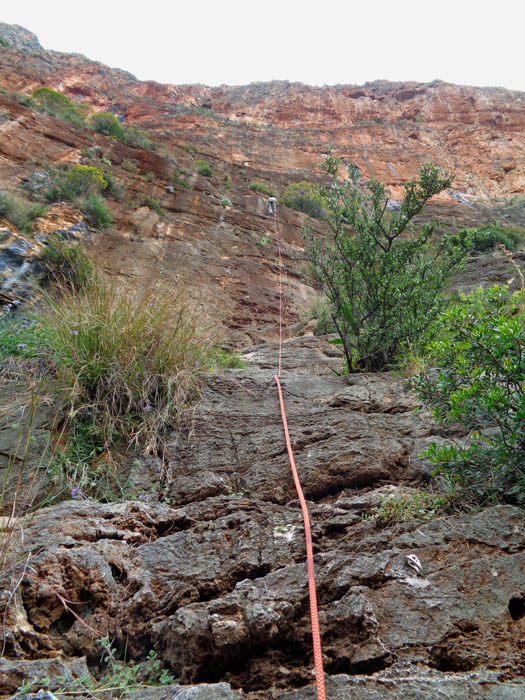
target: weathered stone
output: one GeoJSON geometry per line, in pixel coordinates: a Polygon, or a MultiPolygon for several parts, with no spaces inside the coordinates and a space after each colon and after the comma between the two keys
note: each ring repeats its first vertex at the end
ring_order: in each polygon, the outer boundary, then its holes
{"type": "Polygon", "coordinates": [[[1,254],[12,264],[18,265],[22,263],[33,247],[31,243],[21,238],[16,238],[13,242],[1,249],[1,254]]]}
{"type": "MultiPolygon", "coordinates": [[[[39,688],[38,683],[46,678],[50,679],[49,689],[54,690],[61,687],[57,681],[57,677],[63,677],[65,686],[74,679],[90,675],[87,667],[85,658],[68,659],[62,658],[27,660],[20,659],[12,660],[0,657],[0,693],[2,697],[15,692],[19,687],[32,681],[35,685],[35,695],[39,688]]],[[[17,698],[21,697],[16,693],[17,698]]]]}

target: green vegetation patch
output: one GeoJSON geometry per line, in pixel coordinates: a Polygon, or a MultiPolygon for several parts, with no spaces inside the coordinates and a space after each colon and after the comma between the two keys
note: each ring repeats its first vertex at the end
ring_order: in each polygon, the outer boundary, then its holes
{"type": "Polygon", "coordinates": [[[520,239],[520,235],[518,231],[511,227],[504,227],[494,223],[471,229],[463,229],[457,233],[458,237],[468,238],[470,247],[474,250],[484,252],[492,250],[498,245],[503,245],[509,250],[515,250],[520,239]]]}
{"type": "Polygon", "coordinates": [[[358,168],[349,166],[349,179],[341,183],[338,179],[340,160],[331,156],[325,160],[326,172],[333,177],[331,187],[321,188],[319,196],[323,200],[330,232],[322,236],[310,228],[306,232],[306,252],[331,304],[333,319],[345,357],[345,372],[380,371],[393,367],[401,361],[407,345],[424,343],[432,331],[432,325],[447,303],[442,293],[451,275],[463,266],[468,250],[468,237],[443,235],[436,243],[432,237],[438,223],[427,223],[417,233],[408,226],[431,197],[449,187],[450,183],[445,174],[430,164],[421,167],[418,178],[405,183],[405,195],[397,212],[390,215],[386,206],[388,201],[384,185],[372,179],[361,189],[358,168]]]}
{"type": "Polygon", "coordinates": [[[305,213],[314,218],[324,219],[326,215],[324,200],[319,188],[313,183],[306,181],[292,184],[287,187],[281,199],[282,204],[294,210],[305,213]]]}
{"type": "Polygon", "coordinates": [[[266,183],[254,180],[249,185],[250,190],[264,194],[268,196],[275,196],[275,193],[266,183]]]}
{"type": "Polygon", "coordinates": [[[213,176],[213,172],[211,166],[207,161],[201,160],[197,160],[195,164],[196,166],[196,170],[199,175],[211,178],[213,176]]]}
{"type": "Polygon", "coordinates": [[[447,427],[461,426],[469,436],[453,444],[438,447],[434,442],[423,455],[436,465],[436,473],[444,477],[449,484],[456,485],[465,504],[479,504],[501,501],[525,505],[525,288],[510,295],[507,287],[497,285],[487,290],[479,289],[461,298],[460,303],[453,305],[439,317],[436,338],[429,344],[422,371],[409,381],[421,400],[431,408],[436,419],[447,427]]]}
{"type": "Polygon", "coordinates": [[[34,220],[44,215],[46,211],[45,206],[37,202],[30,201],[19,195],[14,193],[0,192],[0,216],[4,217],[17,227],[20,232],[28,233],[34,220]]]}
{"type": "Polygon", "coordinates": [[[34,103],[37,109],[59,119],[79,125],[85,126],[85,109],[81,106],[76,104],[68,99],[66,95],[46,87],[34,89],[32,96],[34,103]]]}

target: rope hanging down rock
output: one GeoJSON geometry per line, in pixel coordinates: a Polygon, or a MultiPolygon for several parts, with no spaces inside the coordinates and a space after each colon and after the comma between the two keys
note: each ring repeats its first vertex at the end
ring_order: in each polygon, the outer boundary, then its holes
{"type": "Polygon", "coordinates": [[[278,232],[276,207],[273,207],[273,213],[275,238],[278,250],[279,282],[279,336],[278,369],[275,379],[277,386],[285,440],[294,482],[300,503],[303,517],[306,544],[308,581],[312,636],[317,695],[317,700],[326,700],[324,681],[324,676],[318,614],[312,541],[309,514],[296,467],[289,434],[280,379],[282,363],[282,318],[283,314],[282,291],[282,265],[280,241],[278,232]]]}

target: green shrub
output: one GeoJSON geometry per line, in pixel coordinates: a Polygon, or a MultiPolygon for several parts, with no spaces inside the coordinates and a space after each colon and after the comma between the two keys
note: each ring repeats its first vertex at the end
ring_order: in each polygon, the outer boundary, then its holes
{"type": "Polygon", "coordinates": [[[12,48],[12,45],[10,41],[4,37],[0,37],[0,46],[6,48],[12,48]]]}
{"type": "Polygon", "coordinates": [[[13,96],[17,103],[24,107],[33,108],[36,106],[34,101],[29,96],[22,93],[14,93],[13,96]]]}
{"type": "Polygon", "coordinates": [[[101,158],[103,152],[101,147],[97,145],[87,148],[81,148],[81,155],[83,155],[90,159],[95,158],[101,158]]]}
{"type": "Polygon", "coordinates": [[[275,196],[274,192],[266,183],[254,180],[249,185],[250,190],[264,194],[270,196],[275,196]]]}
{"type": "Polygon", "coordinates": [[[187,189],[192,189],[191,185],[185,180],[182,173],[178,174],[170,177],[170,183],[177,184],[182,186],[187,189]]]}
{"type": "Polygon", "coordinates": [[[294,210],[305,213],[314,218],[325,219],[324,201],[318,187],[311,182],[301,181],[301,182],[289,185],[286,189],[281,200],[282,204],[294,210]]]}
{"type": "Polygon", "coordinates": [[[210,165],[207,161],[201,160],[196,160],[196,170],[199,175],[209,177],[211,178],[213,175],[212,169],[210,165]]]}
{"type": "Polygon", "coordinates": [[[430,446],[424,454],[449,481],[457,484],[463,495],[465,503],[481,503],[500,500],[525,505],[525,363],[525,313],[524,309],[525,289],[510,295],[507,287],[498,285],[487,290],[479,289],[461,298],[461,302],[447,310],[439,319],[439,333],[429,346],[423,371],[409,381],[419,396],[432,410],[436,419],[446,426],[461,426],[470,433],[462,445],[430,446]]]}
{"type": "Polygon", "coordinates": [[[103,172],[99,169],[93,166],[81,165],[75,165],[69,169],[61,167],[48,168],[48,172],[51,178],[52,183],[46,190],[44,195],[48,201],[72,200],[78,197],[86,197],[94,194],[98,194],[108,187],[108,182],[103,172]]]}
{"type": "Polygon", "coordinates": [[[122,195],[124,191],[123,187],[114,175],[109,170],[104,170],[102,174],[106,184],[103,190],[104,195],[110,197],[114,199],[119,199],[122,195]]]}
{"type": "Polygon", "coordinates": [[[492,250],[499,244],[504,245],[508,250],[512,250],[516,248],[518,240],[518,235],[512,228],[502,227],[497,224],[493,224],[471,229],[464,229],[458,232],[458,236],[468,236],[472,249],[482,252],[492,250]]]}
{"type": "Polygon", "coordinates": [[[47,270],[47,278],[54,281],[58,281],[62,286],[67,286],[79,290],[86,289],[94,275],[94,265],[91,259],[86,256],[84,249],[81,245],[68,242],[58,235],[53,235],[49,240],[43,252],[41,259],[47,270]]]}
{"type": "Polygon", "coordinates": [[[155,143],[151,141],[141,128],[137,126],[131,126],[131,127],[123,129],[121,140],[128,145],[145,149],[153,150],[157,147],[155,143]]]}
{"type": "Polygon", "coordinates": [[[29,201],[19,195],[12,193],[0,192],[0,216],[4,217],[16,226],[18,230],[24,233],[28,233],[34,220],[45,214],[46,208],[41,204],[29,201]]]}
{"type": "Polygon", "coordinates": [[[159,200],[150,195],[145,195],[140,202],[142,206],[146,206],[153,210],[161,216],[165,216],[166,214],[165,210],[162,207],[159,200]]]}
{"type": "Polygon", "coordinates": [[[63,94],[46,87],[42,87],[33,91],[32,97],[37,108],[56,118],[80,125],[85,125],[85,120],[81,107],[73,103],[63,94]]]}
{"type": "Polygon", "coordinates": [[[109,448],[121,443],[142,445],[150,453],[161,449],[165,435],[175,421],[182,418],[195,398],[199,373],[211,368],[210,352],[212,345],[209,329],[205,328],[197,314],[191,311],[178,290],[148,283],[146,291],[139,291],[106,279],[101,272],[95,270],[90,282],[78,290],[62,284],[59,296],[48,297],[50,312],[43,317],[52,359],[56,368],[56,386],[65,400],[67,420],[91,425],[90,434],[97,436],[98,443],[109,448]]]}
{"type": "Polygon", "coordinates": [[[347,371],[382,371],[399,361],[407,343],[421,343],[445,304],[441,292],[452,274],[462,266],[467,253],[467,247],[445,235],[434,245],[431,239],[437,224],[433,222],[425,224],[420,232],[405,236],[409,223],[421,210],[430,197],[449,187],[450,181],[431,165],[424,165],[419,172],[419,179],[405,183],[405,196],[397,213],[392,215],[386,211],[387,200],[384,185],[372,179],[363,192],[359,185],[359,173],[355,165],[350,168],[350,179],[340,184],[337,178],[339,159],[330,156],[325,162],[327,173],[333,176],[331,187],[321,189],[331,233],[324,237],[311,230],[306,232],[306,252],[314,267],[333,309],[333,317],[345,356],[347,371]]]}
{"type": "Polygon", "coordinates": [[[224,207],[231,207],[232,205],[232,201],[227,197],[223,197],[221,200],[221,205],[224,207]]]}
{"type": "Polygon", "coordinates": [[[121,139],[123,134],[123,128],[117,117],[111,113],[108,112],[95,114],[91,117],[89,124],[92,129],[100,133],[119,139],[121,139]]]}
{"type": "Polygon", "coordinates": [[[99,194],[92,194],[80,201],[80,210],[87,216],[89,221],[96,227],[101,229],[106,228],[112,223],[112,216],[103,199],[99,194]]]}

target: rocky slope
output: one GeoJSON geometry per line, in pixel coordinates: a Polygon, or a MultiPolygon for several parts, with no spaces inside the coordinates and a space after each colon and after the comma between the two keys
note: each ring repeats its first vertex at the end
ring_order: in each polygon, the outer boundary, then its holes
{"type": "MultiPolygon", "coordinates": [[[[423,218],[438,215],[443,226],[477,225],[495,220],[525,226],[525,122],[524,93],[433,84],[376,84],[319,88],[287,83],[254,84],[244,87],[167,86],[137,81],[129,74],[71,55],[41,50],[26,34],[0,27],[12,46],[0,48],[0,172],[3,191],[39,190],[48,164],[80,162],[107,168],[122,185],[123,195],[108,202],[115,222],[104,232],[92,230],[72,204],[55,204],[24,236],[9,221],[0,221],[0,269],[4,294],[24,299],[48,233],[59,231],[67,238],[81,240],[112,270],[142,285],[159,275],[186,289],[203,311],[223,324],[225,342],[242,350],[248,368],[207,377],[192,436],[174,433],[163,460],[144,458],[133,464],[131,478],[151,501],[104,504],[72,501],[38,511],[24,526],[19,549],[30,554],[19,586],[6,585],[2,594],[4,654],[0,661],[0,696],[10,698],[25,679],[51,677],[51,690],[66,689],[100,662],[97,636],[110,635],[121,653],[139,662],[153,648],[182,684],[135,693],[139,699],[310,700],[314,698],[302,527],[283,444],[274,382],[278,301],[278,269],[264,197],[248,189],[252,179],[262,180],[281,193],[288,183],[321,175],[320,164],[329,147],[387,183],[393,198],[422,161],[430,159],[454,171],[454,189],[428,208],[423,218]],[[27,93],[44,84],[100,110],[109,110],[146,129],[162,147],[156,151],[137,148],[21,106],[12,92],[27,93]],[[197,157],[211,162],[213,178],[196,174],[197,157]],[[157,199],[163,211],[139,204],[146,197],[157,199]]],[[[429,466],[416,455],[432,440],[443,440],[441,432],[405,392],[401,377],[391,375],[337,377],[340,357],[335,347],[310,335],[296,337],[299,321],[318,292],[303,267],[302,229],[309,218],[281,206],[278,218],[283,250],[286,339],[283,358],[283,384],[296,457],[312,512],[328,698],[481,698],[519,700],[524,694],[525,591],[523,586],[525,525],[522,510],[504,505],[476,513],[382,527],[370,516],[385,496],[406,497],[427,478],[429,466]],[[424,569],[419,576],[407,565],[406,554],[417,554],[424,569]]],[[[507,280],[514,274],[500,255],[473,255],[456,288],[507,280]]],[[[13,417],[1,414],[0,438],[10,451],[16,440],[13,417]]],[[[36,431],[49,427],[44,406],[36,416],[36,431]]],[[[1,397],[19,390],[5,373],[1,397]]],[[[39,432],[27,459],[38,465],[39,432]]]]}

